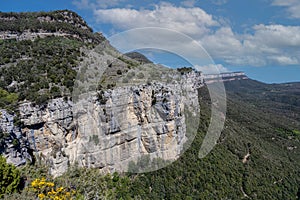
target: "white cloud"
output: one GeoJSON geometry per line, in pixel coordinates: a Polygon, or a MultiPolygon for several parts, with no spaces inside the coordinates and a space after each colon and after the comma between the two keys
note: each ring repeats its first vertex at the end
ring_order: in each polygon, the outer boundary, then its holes
{"type": "Polygon", "coordinates": [[[281,6],[286,7],[290,17],[293,18],[300,18],[300,11],[299,13],[300,7],[300,1],[298,0],[274,0],[272,3],[272,5],[277,6],[281,6]]]}
{"type": "MultiPolygon", "coordinates": [[[[300,26],[285,26],[277,24],[269,25],[260,24],[253,26],[251,30],[252,34],[238,34],[233,31],[229,23],[225,24],[221,21],[197,7],[190,8],[184,7],[177,7],[169,3],[161,3],[152,9],[115,8],[109,9],[99,9],[95,11],[96,20],[100,23],[108,23],[118,30],[128,30],[133,28],[150,27],[159,27],[166,28],[186,34],[194,39],[202,45],[214,59],[220,59],[231,65],[249,65],[253,66],[278,65],[300,64],[300,26]]],[[[140,33],[147,36],[147,45],[153,44],[155,46],[161,45],[165,47],[172,46],[172,49],[179,49],[193,57],[198,47],[182,40],[168,34],[156,34],[157,30],[146,30],[150,32],[140,33]]],[[[294,0],[280,1],[282,0],[276,0],[273,5],[290,5],[296,2],[294,0]]],[[[135,43],[143,42],[144,38],[139,39],[140,36],[134,36],[135,43]]],[[[194,1],[187,0],[184,4],[187,6],[192,5],[194,1]]],[[[134,47],[136,45],[126,43],[122,46],[130,46],[134,47]]],[[[88,0],[81,0],[83,3],[88,0]]]]}
{"type": "Polygon", "coordinates": [[[236,52],[240,52],[242,50],[242,46],[241,41],[239,41],[236,35],[235,35],[230,27],[221,27],[221,28],[217,30],[214,34],[208,34],[204,36],[204,37],[200,39],[201,44],[206,48],[213,57],[217,56],[220,57],[230,55],[236,55],[235,51],[236,52]]]}
{"type": "Polygon", "coordinates": [[[196,2],[196,0],[184,0],[186,1],[182,1],[181,4],[182,5],[186,7],[194,7],[194,6],[196,2]]]}
{"type": "Polygon", "coordinates": [[[244,36],[244,46],[246,53],[251,54],[257,57],[259,57],[265,60],[267,64],[275,64],[284,65],[299,64],[300,56],[299,52],[300,48],[300,26],[294,26],[272,25],[264,25],[260,24],[253,27],[253,30],[256,32],[252,35],[248,35],[244,36]]]}
{"type": "Polygon", "coordinates": [[[200,66],[194,66],[195,68],[196,69],[204,73],[205,74],[217,74],[225,72],[228,72],[229,70],[221,64],[208,64],[210,65],[200,66]]]}
{"type": "Polygon", "coordinates": [[[276,63],[280,65],[294,65],[299,63],[298,59],[294,57],[285,56],[281,56],[280,55],[276,56],[271,56],[268,58],[272,60],[276,63]]]}
{"type": "Polygon", "coordinates": [[[88,0],[75,0],[71,2],[73,3],[71,4],[74,4],[77,8],[82,9],[87,9],[91,8],[90,5],[90,1],[88,0]]]}
{"type": "Polygon", "coordinates": [[[211,0],[212,3],[216,5],[223,5],[227,3],[227,0],[211,0]]]}
{"type": "Polygon", "coordinates": [[[82,9],[92,9],[92,10],[100,8],[104,9],[107,8],[119,5],[121,3],[127,1],[125,0],[75,0],[72,2],[77,8],[82,9]]]}
{"type": "Polygon", "coordinates": [[[146,28],[131,29],[112,36],[108,39],[113,46],[122,52],[128,52],[135,51],[139,49],[151,49],[162,50],[170,52],[180,56],[185,59],[189,62],[194,65],[202,65],[213,62],[207,53],[196,40],[194,40],[186,35],[180,33],[169,29],[153,27],[144,27],[146,28]]]}
{"type": "Polygon", "coordinates": [[[300,48],[300,26],[267,25],[261,25],[255,25],[253,28],[254,33],[250,35],[250,34],[239,35],[233,32],[230,27],[222,27],[212,34],[207,35],[200,39],[202,44],[214,58],[224,59],[227,63],[234,65],[242,65],[263,66],[269,64],[277,64],[282,65],[299,64],[300,48]]]}
{"type": "Polygon", "coordinates": [[[300,45],[300,26],[293,26],[273,25],[265,25],[261,24],[253,27],[254,31],[255,29],[255,35],[250,39],[256,40],[258,44],[259,43],[267,45],[271,47],[277,48],[280,47],[280,48],[287,47],[299,47],[300,45]]]}
{"type": "Polygon", "coordinates": [[[187,34],[191,36],[197,36],[205,34],[210,31],[209,27],[218,25],[218,22],[213,19],[212,15],[207,14],[205,11],[199,8],[190,8],[176,7],[172,5],[168,4],[161,4],[156,6],[154,10],[139,10],[122,8],[108,9],[99,9],[95,11],[95,15],[97,18],[98,22],[111,23],[117,28],[126,29],[142,27],[162,27],[167,28],[181,32],[187,34]]]}

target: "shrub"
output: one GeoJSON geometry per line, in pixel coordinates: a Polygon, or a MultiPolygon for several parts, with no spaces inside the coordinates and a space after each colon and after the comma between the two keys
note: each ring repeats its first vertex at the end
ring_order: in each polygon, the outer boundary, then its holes
{"type": "Polygon", "coordinates": [[[68,200],[73,198],[76,193],[76,191],[68,188],[60,187],[55,187],[55,186],[54,182],[50,181],[46,181],[45,177],[40,179],[36,179],[33,181],[31,183],[32,190],[36,193],[37,197],[42,200],[45,199],[52,199],[57,200],[55,199],[62,200],[68,200]]]}
{"type": "Polygon", "coordinates": [[[137,76],[138,79],[140,79],[144,78],[144,75],[141,71],[137,76]]]}
{"type": "Polygon", "coordinates": [[[19,171],[14,165],[6,163],[6,159],[4,157],[0,156],[0,198],[2,198],[4,194],[10,194],[18,191],[20,184],[20,180],[21,180],[19,171]]]}
{"type": "Polygon", "coordinates": [[[122,75],[122,71],[119,69],[118,71],[117,69],[117,74],[120,75],[122,75]]]}
{"type": "Polygon", "coordinates": [[[53,86],[50,91],[50,93],[53,98],[60,97],[61,96],[61,92],[59,87],[55,86],[53,86]]]}

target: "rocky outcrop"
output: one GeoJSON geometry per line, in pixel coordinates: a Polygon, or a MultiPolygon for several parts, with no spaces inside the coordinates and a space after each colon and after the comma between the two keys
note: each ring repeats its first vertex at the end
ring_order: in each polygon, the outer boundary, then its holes
{"type": "MultiPolygon", "coordinates": [[[[126,86],[90,93],[85,97],[74,103],[69,100],[61,98],[50,100],[47,105],[37,106],[30,102],[23,102],[19,108],[21,121],[23,125],[23,130],[9,129],[11,135],[18,133],[26,138],[26,149],[32,149],[35,157],[48,165],[52,175],[57,176],[66,171],[69,165],[77,163],[79,166],[99,168],[105,171],[127,171],[130,161],[136,161],[146,155],[152,159],[159,158],[165,160],[173,160],[177,159],[182,150],[187,137],[185,109],[195,113],[199,113],[197,88],[202,85],[200,76],[195,73],[184,75],[178,84],[167,84],[156,82],[131,86],[126,86]]],[[[10,154],[16,150],[6,150],[9,160],[14,157],[10,154]]],[[[13,117],[11,115],[6,123],[12,124],[13,117]]],[[[0,127],[11,127],[2,123],[0,127]]],[[[17,165],[24,163],[13,161],[17,165]]]]}
{"type": "Polygon", "coordinates": [[[56,176],[67,170],[68,166],[68,158],[64,151],[64,149],[68,142],[73,141],[76,137],[76,132],[73,121],[72,106],[72,102],[68,100],[61,98],[56,99],[52,99],[46,106],[35,106],[30,102],[26,102],[21,104],[19,108],[21,121],[25,125],[22,131],[27,137],[30,144],[30,148],[33,149],[35,156],[40,160],[41,160],[55,170],[52,170],[52,174],[56,176]]]}
{"type": "Polygon", "coordinates": [[[46,30],[41,29],[39,30],[34,32],[30,30],[25,30],[21,32],[9,31],[4,31],[0,32],[0,39],[15,39],[19,41],[26,40],[34,40],[38,38],[43,38],[52,36],[57,37],[68,37],[83,41],[83,42],[90,43],[96,42],[97,43],[101,42],[103,37],[100,33],[98,40],[96,40],[93,38],[83,37],[80,35],[75,33],[71,33],[66,31],[62,31],[50,32],[46,30]]]}
{"type": "Polygon", "coordinates": [[[37,38],[43,38],[51,36],[72,38],[88,43],[98,44],[104,41],[105,39],[101,33],[93,33],[93,31],[80,16],[75,13],[71,11],[65,10],[48,12],[20,13],[0,13],[0,39],[6,39],[27,40],[34,40],[37,38]]]}
{"type": "Polygon", "coordinates": [[[20,128],[15,126],[14,123],[14,116],[10,114],[6,111],[4,110],[0,110],[0,154],[1,154],[5,157],[6,157],[7,162],[15,165],[16,166],[24,165],[27,162],[32,162],[32,157],[29,152],[30,148],[29,142],[28,141],[26,135],[22,134],[20,128]]]}
{"type": "MultiPolygon", "coordinates": [[[[200,72],[193,71],[174,77],[178,80],[170,83],[155,81],[145,84],[122,86],[90,93],[85,93],[75,102],[65,98],[51,99],[46,106],[37,106],[30,102],[23,102],[19,108],[21,121],[23,125],[22,131],[13,125],[13,116],[2,110],[1,131],[10,134],[4,141],[5,147],[0,148],[8,161],[18,166],[31,159],[29,151],[32,150],[37,159],[47,164],[52,175],[57,176],[66,171],[70,165],[75,164],[84,167],[100,168],[104,171],[127,171],[131,161],[135,162],[146,155],[151,159],[160,159],[172,161],[178,158],[187,139],[187,122],[195,123],[199,113],[198,96],[197,89],[202,86],[204,77],[200,72]],[[13,145],[14,140],[18,146],[13,145]],[[186,115],[187,111],[191,115],[186,115]]],[[[237,74],[239,80],[244,74],[237,74]]],[[[230,73],[226,77],[235,78],[230,73]]]]}
{"type": "Polygon", "coordinates": [[[43,38],[51,36],[62,37],[72,37],[78,39],[80,39],[80,36],[75,34],[66,33],[61,31],[53,32],[49,32],[44,30],[40,30],[36,32],[33,32],[29,30],[26,30],[22,32],[6,31],[4,31],[0,32],[0,39],[15,39],[20,41],[23,40],[33,40],[37,38],[43,38]]]}
{"type": "MultiPolygon", "coordinates": [[[[191,124],[195,123],[199,113],[198,96],[197,89],[203,85],[203,75],[195,71],[179,75],[180,79],[176,76],[177,81],[169,83],[155,81],[145,84],[122,86],[90,93],[81,94],[81,98],[74,102],[69,99],[63,98],[52,99],[45,106],[37,106],[30,102],[23,102],[19,108],[21,121],[23,125],[22,131],[13,125],[13,116],[2,110],[1,129],[3,133],[10,133],[1,149],[2,153],[6,156],[8,161],[18,166],[31,159],[29,151],[32,150],[37,159],[48,165],[52,175],[57,176],[66,171],[70,165],[75,164],[84,167],[100,168],[104,171],[127,171],[131,161],[135,162],[146,155],[151,159],[174,160],[178,158],[183,149],[184,144],[187,140],[187,122],[191,124]]],[[[234,78],[230,73],[227,77],[234,78]]],[[[239,78],[244,74],[238,74],[239,78]]]]}
{"type": "Polygon", "coordinates": [[[204,76],[204,80],[206,84],[209,84],[217,82],[223,82],[239,80],[244,80],[248,79],[244,72],[226,72],[228,73],[212,74],[205,74],[204,76]]]}
{"type": "Polygon", "coordinates": [[[55,16],[53,16],[45,14],[41,16],[39,16],[36,18],[40,21],[38,22],[46,22],[51,23],[55,22],[66,23],[73,25],[75,27],[87,30],[90,30],[90,27],[88,27],[85,21],[79,16],[76,13],[65,10],[65,11],[58,12],[55,16]]]}
{"type": "Polygon", "coordinates": [[[185,102],[191,99],[197,99],[197,89],[191,84],[189,88],[193,90],[188,97],[182,94],[186,88],[181,88],[181,84],[175,85],[167,85],[160,83],[152,83],[135,86],[128,86],[106,91],[99,94],[101,102],[85,98],[76,103],[75,112],[76,119],[78,126],[78,134],[80,138],[69,153],[71,163],[77,161],[80,166],[86,166],[106,169],[110,170],[126,171],[130,161],[136,161],[143,156],[147,155],[151,159],[160,158],[164,160],[173,160],[177,159],[182,150],[184,142],[186,141],[186,129],[184,109],[188,109],[196,112],[200,110],[198,104],[190,105],[186,105],[185,102]]]}

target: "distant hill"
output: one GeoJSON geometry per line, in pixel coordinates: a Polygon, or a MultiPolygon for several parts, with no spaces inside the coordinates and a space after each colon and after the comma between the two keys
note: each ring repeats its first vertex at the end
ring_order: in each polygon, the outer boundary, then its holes
{"type": "Polygon", "coordinates": [[[125,55],[141,63],[152,63],[152,61],[150,61],[147,57],[142,54],[138,52],[128,52],[130,53],[126,53],[125,55]]]}

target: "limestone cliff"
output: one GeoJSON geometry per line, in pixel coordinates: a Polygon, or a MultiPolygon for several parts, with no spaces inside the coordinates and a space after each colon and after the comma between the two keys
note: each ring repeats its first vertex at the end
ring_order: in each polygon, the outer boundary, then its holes
{"type": "Polygon", "coordinates": [[[47,165],[52,175],[57,176],[66,171],[70,165],[77,164],[82,167],[100,168],[104,171],[127,171],[131,161],[135,162],[143,156],[147,155],[151,159],[176,160],[182,151],[187,138],[187,121],[198,119],[199,110],[197,89],[203,85],[204,76],[197,72],[193,71],[182,75],[174,81],[170,83],[155,81],[145,84],[124,85],[113,88],[89,93],[74,103],[68,98],[58,98],[50,100],[47,105],[40,106],[29,102],[22,102],[19,107],[21,121],[23,125],[22,129],[13,125],[13,116],[2,110],[1,131],[9,133],[10,137],[5,139],[4,145],[1,149],[3,154],[8,158],[8,162],[18,165],[24,164],[26,159],[31,160],[33,155],[39,160],[47,165]],[[186,118],[186,112],[190,112],[194,119],[186,118]],[[13,145],[13,140],[18,145],[13,145]],[[32,150],[34,154],[28,154],[32,150]]]}
{"type": "Polygon", "coordinates": [[[134,86],[130,86],[118,87],[104,91],[101,98],[106,100],[99,101],[99,93],[94,93],[73,105],[71,101],[61,98],[51,100],[46,106],[35,106],[29,102],[22,103],[19,108],[21,120],[24,124],[25,128],[22,129],[22,133],[27,137],[31,147],[34,151],[36,156],[48,165],[51,173],[55,176],[59,175],[65,171],[69,165],[77,163],[80,166],[99,168],[106,171],[126,171],[130,161],[135,161],[143,155],[148,155],[151,159],[158,158],[165,160],[172,160],[177,159],[183,148],[183,145],[187,139],[186,132],[186,121],[184,110],[187,109],[195,113],[199,112],[197,88],[202,84],[195,74],[189,74],[182,77],[181,81],[176,84],[164,84],[156,82],[134,86]],[[188,95],[183,95],[182,92],[189,93],[188,95]]]}
{"type": "Polygon", "coordinates": [[[8,163],[11,163],[17,166],[24,165],[28,161],[32,162],[32,158],[30,152],[30,146],[28,141],[25,135],[23,134],[22,133],[20,128],[14,125],[14,116],[10,114],[5,110],[0,110],[0,154],[4,155],[4,157],[6,157],[8,163]]]}
{"type": "Polygon", "coordinates": [[[223,82],[239,80],[244,80],[248,79],[244,72],[225,72],[227,73],[213,74],[204,74],[205,83],[208,84],[209,84],[217,82],[223,82]]]}

